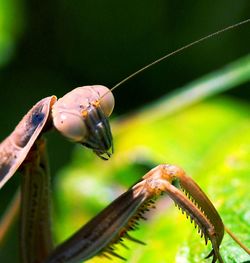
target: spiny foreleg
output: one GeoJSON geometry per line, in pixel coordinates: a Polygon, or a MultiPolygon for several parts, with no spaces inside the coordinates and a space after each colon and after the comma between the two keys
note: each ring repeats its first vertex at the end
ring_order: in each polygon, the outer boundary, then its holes
{"type": "Polygon", "coordinates": [[[135,229],[138,221],[142,218],[144,213],[153,205],[155,198],[165,192],[173,199],[177,206],[185,212],[199,229],[206,242],[210,239],[213,249],[208,257],[213,256],[212,263],[217,260],[222,263],[223,261],[219,252],[219,248],[224,234],[224,226],[220,217],[216,210],[208,198],[198,186],[190,177],[186,176],[183,170],[176,166],[172,165],[159,165],[143,176],[141,181],[137,183],[126,192],[119,197],[66,241],[55,249],[46,262],[49,263],[68,262],[80,262],[88,259],[96,255],[100,255],[108,257],[115,256],[124,259],[115,252],[115,245],[122,242],[124,238],[143,243],[132,238],[128,233],[128,231],[135,229]]]}

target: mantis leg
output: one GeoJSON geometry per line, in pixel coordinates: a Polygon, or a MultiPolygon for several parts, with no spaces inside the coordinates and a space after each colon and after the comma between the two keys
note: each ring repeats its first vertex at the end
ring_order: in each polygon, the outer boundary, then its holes
{"type": "Polygon", "coordinates": [[[44,262],[45,259],[52,250],[52,238],[50,222],[51,209],[50,208],[50,180],[48,162],[46,154],[46,146],[44,138],[41,138],[36,141],[24,163],[21,170],[22,174],[21,197],[21,243],[21,257],[23,263],[37,263],[44,262]]]}
{"type": "Polygon", "coordinates": [[[208,239],[212,244],[212,250],[208,257],[213,256],[212,263],[218,261],[222,263],[223,261],[220,254],[219,249],[224,233],[224,226],[220,217],[213,205],[206,195],[192,179],[185,174],[183,170],[176,166],[170,165],[159,165],[143,176],[141,181],[137,183],[126,192],[119,197],[71,237],[56,248],[45,262],[48,263],[56,263],[63,262],[72,263],[84,261],[96,255],[108,256],[115,256],[124,259],[115,252],[115,245],[122,242],[124,238],[143,243],[136,240],[129,235],[128,231],[135,229],[138,220],[143,219],[143,213],[151,207],[155,198],[165,192],[170,196],[176,204],[194,223],[198,227],[199,231],[207,243],[208,239]]]}

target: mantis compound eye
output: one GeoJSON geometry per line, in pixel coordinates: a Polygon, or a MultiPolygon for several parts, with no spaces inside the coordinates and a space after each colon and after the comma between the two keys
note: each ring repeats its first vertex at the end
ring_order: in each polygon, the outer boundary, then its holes
{"type": "Polygon", "coordinates": [[[114,105],[114,98],[112,93],[106,87],[99,85],[87,86],[77,88],[68,93],[57,101],[54,105],[52,111],[53,122],[56,129],[66,137],[75,142],[78,142],[87,147],[92,149],[97,155],[103,159],[108,159],[111,155],[113,151],[112,135],[107,117],[111,115],[114,105]]]}

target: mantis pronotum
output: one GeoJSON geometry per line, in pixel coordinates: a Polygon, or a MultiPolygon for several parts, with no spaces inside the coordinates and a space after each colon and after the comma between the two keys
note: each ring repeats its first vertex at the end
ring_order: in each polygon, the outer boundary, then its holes
{"type": "MultiPolygon", "coordinates": [[[[212,262],[224,262],[219,251],[225,229],[231,234],[224,226],[220,216],[207,196],[191,178],[186,175],[184,171],[176,166],[167,164],[157,166],[142,177],[141,181],[132,186],[129,190],[118,198],[70,238],[55,249],[53,248],[50,227],[49,189],[48,168],[46,157],[46,146],[42,134],[54,127],[66,137],[91,149],[102,159],[109,159],[113,151],[111,132],[107,118],[112,112],[114,105],[114,99],[112,93],[104,86],[97,85],[81,87],[73,90],[57,101],[55,96],[48,97],[38,102],[25,116],[11,135],[4,140],[1,145],[0,182],[0,188],[12,177],[16,170],[20,169],[23,174],[22,183],[22,200],[21,249],[23,262],[77,262],[88,259],[96,255],[114,256],[122,258],[114,250],[114,244],[119,243],[122,238],[134,239],[128,233],[139,219],[143,217],[143,213],[151,206],[155,198],[165,191],[199,228],[206,242],[211,241],[213,249],[207,257],[212,257],[212,262]]],[[[184,47],[156,61],[122,81],[111,90],[113,90],[128,79],[134,76],[143,70],[182,50],[221,32],[250,21],[247,20],[243,22],[210,35],[184,47]]]]}

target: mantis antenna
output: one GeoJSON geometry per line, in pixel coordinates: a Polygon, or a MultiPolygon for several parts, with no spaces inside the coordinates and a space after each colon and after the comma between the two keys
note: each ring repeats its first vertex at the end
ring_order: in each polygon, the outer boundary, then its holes
{"type": "Polygon", "coordinates": [[[208,39],[225,32],[236,28],[240,26],[250,22],[250,18],[247,19],[242,21],[235,24],[229,26],[225,28],[212,33],[195,41],[188,44],[180,48],[161,57],[157,59],[133,73],[128,76],[113,86],[109,91],[102,95],[101,100],[107,93],[111,92],[129,80],[133,78],[142,72],[151,67],[165,60],[170,57],[179,53],[186,49],[187,49],[208,39]]]}

